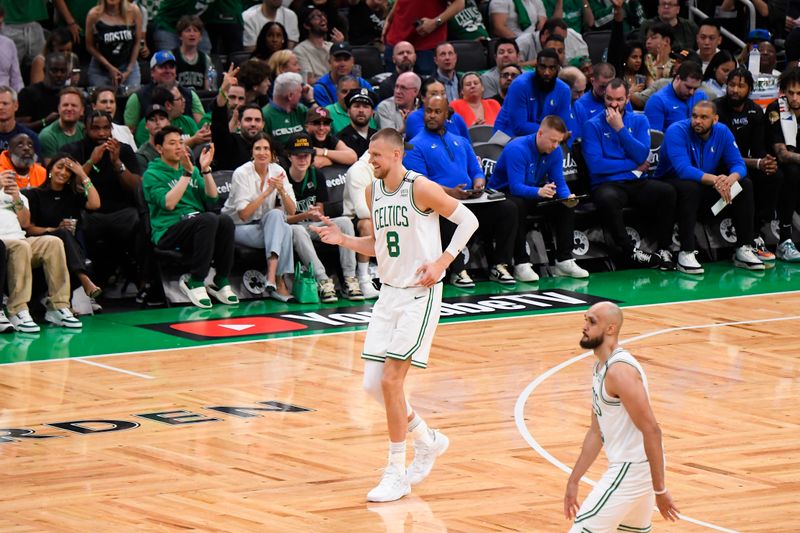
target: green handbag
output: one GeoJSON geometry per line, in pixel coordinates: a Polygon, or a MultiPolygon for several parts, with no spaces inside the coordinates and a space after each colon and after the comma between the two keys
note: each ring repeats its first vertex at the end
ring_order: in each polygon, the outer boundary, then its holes
{"type": "Polygon", "coordinates": [[[298,303],[320,303],[316,280],[313,269],[313,265],[309,264],[304,270],[302,263],[298,261],[295,266],[294,279],[292,293],[298,303]]]}

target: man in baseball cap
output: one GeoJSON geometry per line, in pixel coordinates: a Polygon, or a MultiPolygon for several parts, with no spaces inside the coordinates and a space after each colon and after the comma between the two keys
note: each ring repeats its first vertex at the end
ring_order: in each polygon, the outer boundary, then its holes
{"type": "Polygon", "coordinates": [[[155,53],[152,57],[150,63],[150,67],[151,69],[157,66],[161,66],[165,64],[170,62],[174,65],[176,64],[176,60],[172,52],[168,50],[160,50],[155,53]]]}
{"type": "Polygon", "coordinates": [[[354,58],[350,44],[347,42],[341,42],[332,44],[329,53],[329,62],[330,68],[329,72],[320,78],[314,86],[314,95],[317,102],[322,108],[338,101],[336,89],[338,81],[342,77],[350,75],[356,77],[361,87],[370,89],[371,85],[367,81],[360,77],[360,72],[353,72],[355,64],[354,58]]]}
{"type": "Polygon", "coordinates": [[[374,108],[377,104],[377,97],[372,91],[362,88],[350,90],[345,98],[350,124],[338,133],[340,140],[355,151],[359,158],[367,151],[371,137],[377,130],[372,124],[373,120],[374,108]]]}
{"type": "Polygon", "coordinates": [[[145,126],[148,132],[148,141],[140,146],[136,154],[137,160],[143,174],[150,162],[159,157],[159,154],[155,147],[155,135],[164,127],[170,124],[169,115],[168,111],[163,105],[157,104],[153,104],[147,110],[145,117],[146,121],[145,126]]]}

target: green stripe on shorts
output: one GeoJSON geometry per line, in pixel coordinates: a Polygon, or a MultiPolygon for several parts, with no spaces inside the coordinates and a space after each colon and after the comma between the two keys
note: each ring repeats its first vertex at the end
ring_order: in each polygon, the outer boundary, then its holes
{"type": "Polygon", "coordinates": [[[608,489],[602,495],[593,508],[581,515],[576,516],[575,523],[580,522],[588,518],[595,516],[602,508],[616,489],[618,488],[632,463],[625,462],[617,476],[608,489]]]}

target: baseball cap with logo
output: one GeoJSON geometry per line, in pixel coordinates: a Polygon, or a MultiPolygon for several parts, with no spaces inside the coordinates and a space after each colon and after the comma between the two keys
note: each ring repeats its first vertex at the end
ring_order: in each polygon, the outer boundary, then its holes
{"type": "Polygon", "coordinates": [[[313,154],[315,152],[310,136],[306,133],[299,133],[292,136],[289,140],[286,146],[287,150],[290,155],[303,154],[309,153],[313,154]]]}
{"type": "Polygon", "coordinates": [[[766,29],[757,28],[750,31],[747,37],[747,42],[754,43],[766,41],[772,42],[772,36],[771,32],[766,29]]]}
{"type": "Polygon", "coordinates": [[[169,116],[168,112],[167,112],[166,108],[161,105],[157,104],[153,104],[148,108],[146,113],[145,118],[149,120],[153,115],[157,114],[161,114],[168,118],[169,116]]]}
{"type": "Polygon", "coordinates": [[[319,121],[323,121],[328,123],[332,123],[333,121],[328,110],[323,107],[316,107],[308,111],[306,118],[306,123],[310,123],[319,121]]]}
{"type": "Polygon", "coordinates": [[[335,43],[331,46],[329,53],[331,57],[338,55],[347,55],[352,57],[352,48],[348,42],[344,41],[345,42],[335,43]]]}
{"type": "Polygon", "coordinates": [[[373,92],[366,88],[362,87],[357,89],[351,89],[345,97],[345,106],[349,109],[353,103],[357,102],[366,103],[374,108],[377,104],[377,98],[373,92]]]}
{"type": "Polygon", "coordinates": [[[669,58],[680,61],[693,61],[698,64],[702,66],[702,61],[699,55],[695,51],[678,47],[674,47],[671,52],[669,58]]]}
{"type": "Polygon", "coordinates": [[[150,62],[150,67],[153,68],[156,66],[160,66],[164,64],[169,62],[176,63],[175,57],[171,51],[167,50],[160,50],[153,55],[150,62]]]}

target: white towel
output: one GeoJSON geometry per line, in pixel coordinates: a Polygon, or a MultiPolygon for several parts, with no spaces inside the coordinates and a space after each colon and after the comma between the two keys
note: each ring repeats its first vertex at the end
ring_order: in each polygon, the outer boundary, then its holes
{"type": "Polygon", "coordinates": [[[785,143],[788,147],[797,148],[797,143],[796,139],[798,127],[797,123],[797,119],[794,114],[789,108],[787,101],[785,97],[781,97],[779,100],[780,115],[781,127],[785,143]]]}

